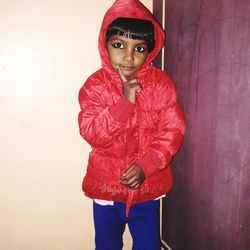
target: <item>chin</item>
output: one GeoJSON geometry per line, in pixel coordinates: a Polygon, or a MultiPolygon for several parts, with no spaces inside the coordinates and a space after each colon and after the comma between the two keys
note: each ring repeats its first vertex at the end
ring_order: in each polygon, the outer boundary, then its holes
{"type": "Polygon", "coordinates": [[[135,72],[124,70],[122,70],[123,74],[127,77],[132,77],[135,72]]]}
{"type": "Polygon", "coordinates": [[[129,73],[123,72],[126,77],[132,77],[133,73],[129,73]]]}

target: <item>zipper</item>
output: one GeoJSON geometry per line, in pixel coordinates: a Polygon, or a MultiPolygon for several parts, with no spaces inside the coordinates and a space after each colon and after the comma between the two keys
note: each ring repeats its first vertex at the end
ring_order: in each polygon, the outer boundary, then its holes
{"type": "MultiPolygon", "coordinates": [[[[125,146],[124,164],[124,171],[126,171],[128,166],[127,157],[128,141],[130,140],[128,140],[131,134],[132,130],[132,118],[130,118],[129,121],[129,128],[127,136],[127,140],[125,146]]],[[[134,194],[134,190],[132,190],[127,187],[126,186],[128,194],[126,202],[126,217],[128,217],[129,212],[132,202],[134,194]]]]}
{"type": "MultiPolygon", "coordinates": [[[[139,97],[141,93],[138,93],[137,96],[137,123],[139,124],[138,127],[138,157],[142,156],[141,155],[141,144],[142,146],[141,139],[141,125],[140,120],[141,122],[140,109],[140,97],[139,97]]],[[[134,195],[136,191],[137,190],[134,190],[128,189],[128,195],[126,205],[126,216],[128,217],[129,212],[133,199],[134,195]]]]}
{"type": "MultiPolygon", "coordinates": [[[[140,104],[139,97],[140,93],[138,93],[137,96],[137,118],[136,116],[137,121],[135,121],[139,124],[138,133],[138,158],[141,154],[141,131],[140,120],[141,118],[139,114],[140,112],[140,104]]],[[[126,203],[126,217],[128,217],[131,205],[133,200],[134,195],[136,191],[137,190],[132,190],[128,188],[127,187],[128,193],[128,195],[126,203]]],[[[127,156],[127,153],[128,139],[126,143],[125,160],[124,158],[125,166],[129,165],[128,164],[127,159],[126,154],[127,156]]],[[[130,126],[130,130],[128,133],[127,139],[128,137],[129,139],[132,129],[132,118],[130,118],[129,125],[130,126]]]]}
{"type": "Polygon", "coordinates": [[[140,102],[140,98],[141,92],[137,94],[137,105],[138,103],[137,107],[138,105],[137,112],[137,120],[139,121],[137,121],[139,125],[138,126],[138,157],[141,157],[141,155],[142,142],[141,138],[142,138],[141,133],[142,129],[141,128],[141,117],[140,102]]]}

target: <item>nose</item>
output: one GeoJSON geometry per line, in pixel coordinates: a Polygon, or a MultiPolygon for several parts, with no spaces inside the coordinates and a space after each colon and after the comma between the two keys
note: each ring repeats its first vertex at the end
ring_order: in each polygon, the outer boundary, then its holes
{"type": "Polygon", "coordinates": [[[126,51],[125,49],[124,57],[124,61],[128,62],[132,62],[133,60],[133,51],[128,49],[126,51]]]}

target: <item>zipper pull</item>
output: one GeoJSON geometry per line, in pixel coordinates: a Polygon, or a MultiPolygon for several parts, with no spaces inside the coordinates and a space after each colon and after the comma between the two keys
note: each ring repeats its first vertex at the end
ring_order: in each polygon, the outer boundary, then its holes
{"type": "Polygon", "coordinates": [[[126,203],[126,217],[128,218],[129,213],[133,198],[135,191],[136,190],[132,190],[128,189],[128,195],[126,203]]]}

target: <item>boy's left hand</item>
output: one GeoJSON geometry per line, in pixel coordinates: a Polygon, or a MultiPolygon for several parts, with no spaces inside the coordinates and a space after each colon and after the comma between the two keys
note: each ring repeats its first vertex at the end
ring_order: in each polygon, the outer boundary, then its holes
{"type": "Polygon", "coordinates": [[[144,181],[145,179],[145,175],[143,169],[136,163],[129,167],[123,176],[120,177],[120,183],[126,186],[131,189],[138,189],[144,181]]]}

